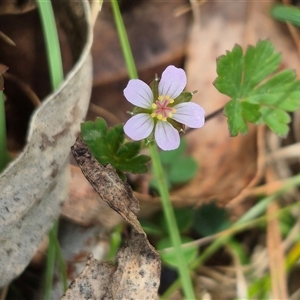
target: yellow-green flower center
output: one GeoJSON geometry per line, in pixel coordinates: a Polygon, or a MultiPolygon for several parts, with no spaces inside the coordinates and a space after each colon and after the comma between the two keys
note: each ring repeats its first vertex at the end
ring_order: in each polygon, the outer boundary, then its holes
{"type": "Polygon", "coordinates": [[[173,103],[174,101],[173,99],[168,96],[159,96],[157,100],[152,105],[153,113],[152,111],[151,117],[153,118],[157,118],[158,120],[167,121],[167,118],[171,118],[176,111],[176,109],[172,107],[168,106],[168,105],[173,103]]]}

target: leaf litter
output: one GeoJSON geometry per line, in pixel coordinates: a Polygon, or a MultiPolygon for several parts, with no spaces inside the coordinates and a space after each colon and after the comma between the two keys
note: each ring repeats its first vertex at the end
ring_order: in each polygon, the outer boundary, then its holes
{"type": "MultiPolygon", "coordinates": [[[[250,134],[232,139],[228,135],[225,118],[221,115],[217,118],[210,120],[200,133],[192,131],[188,136],[188,140],[192,153],[201,166],[198,176],[186,186],[176,192],[176,196],[192,195],[194,201],[198,200],[199,205],[206,201],[216,198],[219,204],[226,205],[231,211],[238,215],[243,214],[251,204],[254,196],[273,193],[292,175],[291,164],[293,160],[295,166],[297,154],[294,149],[288,149],[293,141],[293,133],[296,137],[295,141],[299,143],[299,111],[295,111],[292,123],[294,130],[286,140],[279,139],[279,149],[269,149],[266,143],[270,138],[269,133],[262,127],[254,128],[250,126],[250,134]],[[266,180],[267,184],[255,187],[265,179],[267,170],[266,166],[272,154],[284,149],[283,145],[287,148],[280,158],[280,167],[270,172],[275,175],[272,180],[266,180]]],[[[281,52],[283,61],[279,67],[295,69],[299,76],[299,55],[295,46],[299,41],[298,35],[295,42],[286,31],[285,26],[273,20],[268,13],[274,2],[241,2],[235,3],[215,1],[208,1],[201,6],[199,22],[194,24],[191,32],[186,65],[189,81],[187,88],[192,89],[200,82],[200,89],[197,85],[198,93],[194,95],[194,100],[208,109],[208,114],[225,105],[229,99],[217,93],[211,84],[217,76],[215,65],[216,58],[224,54],[226,50],[231,50],[235,44],[240,44],[244,50],[249,45],[255,45],[259,40],[270,39],[275,47],[276,51],[281,52]],[[202,80],[201,71],[206,80],[202,80]]],[[[247,265],[246,281],[239,282],[248,289],[255,277],[249,276],[249,270],[255,273],[256,269],[261,269],[260,277],[267,276],[269,271],[268,256],[276,257],[277,261],[272,262],[273,275],[281,269],[287,256],[291,240],[290,234],[286,237],[278,238],[278,232],[270,223],[267,232],[267,243],[274,242],[267,251],[263,237],[259,235],[252,253],[248,253],[251,260],[249,264],[242,266],[244,273],[247,265]],[[280,246],[284,247],[284,255],[275,252],[280,246]]],[[[226,299],[231,299],[237,295],[234,291],[240,285],[238,281],[234,286],[218,282],[209,275],[204,279],[199,279],[199,283],[210,295],[212,299],[218,299],[222,296],[226,299]],[[217,290],[227,291],[227,295],[218,295],[217,290]],[[216,285],[212,288],[212,283],[212,279],[216,285]]],[[[272,298],[286,297],[286,287],[287,277],[283,283],[282,274],[271,284],[281,286],[268,296],[272,298]]],[[[274,214],[269,207],[267,214],[275,223],[274,214]]],[[[223,270],[222,274],[227,274],[229,280],[235,276],[227,270],[223,270]]],[[[299,194],[296,192],[288,201],[296,200],[299,194]]],[[[296,223],[291,232],[298,228],[296,223]]],[[[279,203],[284,205],[282,199],[278,199],[279,203]]],[[[240,281],[238,275],[235,280],[240,281]]],[[[298,214],[296,209],[293,214],[298,214]]]]}
{"type": "MultiPolygon", "coordinates": [[[[271,38],[276,48],[283,53],[284,61],[282,66],[295,68],[299,66],[298,59],[293,46],[287,35],[268,17],[267,12],[272,3],[232,3],[219,3],[212,1],[201,8],[204,23],[191,34],[193,38],[199,38],[197,45],[191,43],[188,52],[188,57],[186,68],[191,74],[189,83],[193,90],[196,86],[199,92],[194,96],[198,97],[199,104],[209,108],[208,113],[224,105],[229,100],[225,97],[218,95],[213,89],[212,82],[217,76],[214,69],[216,58],[232,48],[235,43],[241,44],[244,49],[248,44],[255,44],[258,39],[271,38]],[[201,71],[205,82],[200,78],[201,71]],[[191,57],[192,51],[196,55],[191,57]],[[197,56],[199,56],[199,60],[197,64],[197,56]],[[231,10],[231,15],[227,10],[231,10]]],[[[173,202],[179,204],[183,203],[198,204],[217,198],[220,203],[228,206],[238,212],[237,206],[231,207],[231,201],[235,196],[243,193],[258,173],[262,173],[255,182],[257,184],[264,174],[259,167],[259,143],[266,138],[265,132],[258,136],[255,128],[250,127],[250,134],[233,139],[228,137],[226,120],[222,115],[209,122],[206,132],[200,134],[193,132],[188,135],[190,149],[194,156],[199,162],[201,167],[198,175],[190,184],[174,191],[172,195],[173,202]]],[[[219,274],[223,274],[223,281],[219,282],[208,271],[200,280],[196,279],[199,286],[205,286],[205,280],[213,279],[215,284],[209,283],[213,288],[209,289],[211,298],[216,298],[216,291],[227,286],[226,293],[229,299],[234,297],[235,279],[232,270],[218,270],[219,274]],[[226,279],[230,279],[230,283],[225,284],[226,279]]],[[[93,274],[100,269],[108,275],[103,278],[101,273],[97,278],[103,280],[103,285],[94,287],[96,291],[112,283],[110,275],[116,272],[116,267],[110,263],[101,263],[91,257],[84,272],[73,282],[74,287],[81,282],[87,282],[83,278],[86,274],[93,274]]],[[[262,254],[259,261],[253,254],[251,265],[256,266],[265,265],[263,272],[267,271],[268,265],[266,248],[262,245],[257,245],[254,251],[262,254]]],[[[128,203],[132,207],[127,212],[131,216],[139,207],[135,204],[128,203]]],[[[295,132],[299,139],[299,126],[295,125],[300,118],[293,119],[295,132]]],[[[260,194],[266,191],[265,186],[261,186],[260,194]]],[[[261,159],[268,160],[270,154],[268,153],[261,159]]],[[[246,193],[240,200],[249,199],[246,193]]],[[[93,287],[93,278],[89,275],[89,279],[93,287]]],[[[282,158],[285,165],[289,169],[289,164],[282,158]]],[[[77,297],[65,299],[80,299],[77,293],[77,297]]],[[[119,209],[115,203],[111,206],[119,209]]],[[[152,201],[153,197],[149,197],[148,201],[152,201]]],[[[264,145],[262,150],[267,150],[264,145]]],[[[107,295],[111,296],[110,290],[107,295]]],[[[155,198],[157,204],[159,199],[155,198]]],[[[240,213],[244,212],[242,207],[240,213]]]]}
{"type": "MultiPolygon", "coordinates": [[[[174,190],[171,196],[173,203],[179,205],[183,204],[200,205],[205,202],[217,199],[219,204],[226,205],[239,216],[252,204],[239,204],[252,196],[274,193],[284,183],[280,179],[255,187],[265,176],[265,167],[272,153],[265,144],[265,140],[269,138],[263,127],[256,128],[251,126],[247,135],[230,139],[225,117],[221,115],[207,123],[207,127],[202,128],[201,135],[196,131],[188,133],[188,143],[190,151],[200,164],[199,173],[190,183],[174,190]]],[[[230,4],[211,1],[201,6],[201,24],[196,24],[191,33],[186,66],[189,80],[187,89],[199,89],[194,99],[200,104],[208,108],[208,114],[225,105],[229,99],[216,91],[212,84],[216,77],[215,62],[216,58],[232,48],[234,44],[240,44],[244,50],[249,45],[255,45],[258,40],[270,38],[277,51],[282,52],[283,61],[280,67],[289,68],[298,68],[298,56],[292,41],[279,24],[273,21],[267,13],[273,2],[263,3],[247,2],[230,4]]],[[[248,277],[244,278],[240,273],[261,268],[260,276],[267,273],[269,267],[267,258],[269,254],[264,244],[258,243],[253,250],[250,264],[237,267],[212,268],[206,272],[202,271],[207,267],[201,267],[197,272],[203,276],[197,278],[198,288],[202,287],[203,294],[208,291],[213,300],[223,295],[226,299],[232,299],[236,294],[236,286],[249,287],[248,277]],[[261,256],[255,256],[258,252],[261,256]],[[217,274],[213,275],[214,270],[217,274]],[[223,293],[219,293],[221,289],[223,293]]],[[[139,200],[153,206],[159,202],[159,198],[145,195],[136,194],[139,200]]],[[[276,244],[273,248],[283,243],[285,253],[291,244],[291,236],[276,244]]],[[[299,120],[298,116],[293,121],[295,135],[299,137],[299,120]]],[[[286,167],[290,169],[286,156],[281,158],[286,167]]],[[[300,156],[293,152],[294,158],[300,156]]],[[[272,231],[268,240],[272,239],[272,231]]],[[[300,115],[295,112],[295,116],[300,115]]],[[[275,268],[280,266],[275,264],[275,268]]]]}
{"type": "Polygon", "coordinates": [[[92,257],[90,257],[85,270],[71,284],[69,288],[61,299],[63,300],[80,299],[86,298],[91,299],[157,299],[157,295],[160,279],[160,272],[161,264],[158,252],[151,246],[136,216],[139,209],[139,205],[130,186],[125,182],[121,180],[114,169],[109,164],[105,167],[98,163],[89,150],[86,144],[78,137],[76,142],[72,148],[72,152],[75,159],[87,179],[99,195],[102,200],[108,203],[109,206],[123,217],[132,227],[130,237],[119,251],[117,255],[117,265],[106,262],[100,262],[92,257]]]}

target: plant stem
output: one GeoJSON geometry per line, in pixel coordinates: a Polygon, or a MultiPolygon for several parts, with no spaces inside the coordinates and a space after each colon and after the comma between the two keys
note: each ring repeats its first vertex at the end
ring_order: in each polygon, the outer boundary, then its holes
{"type": "Polygon", "coordinates": [[[55,243],[53,243],[53,239],[54,241],[56,234],[57,236],[57,231],[58,227],[56,222],[54,226],[49,233],[49,246],[48,246],[46,263],[45,278],[44,298],[45,300],[49,300],[51,299],[51,295],[53,278],[55,261],[56,254],[56,250],[55,243]]]}
{"type": "MultiPolygon", "coordinates": [[[[157,180],[162,202],[164,212],[168,227],[170,237],[175,250],[178,261],[178,268],[183,287],[184,292],[186,299],[195,299],[193,287],[190,277],[189,271],[187,267],[181,246],[181,240],[174,213],[170,199],[162,167],[156,146],[153,143],[150,148],[152,159],[154,174],[157,180]]],[[[139,78],[137,72],[127,35],[124,24],[117,1],[115,0],[111,0],[111,4],[118,33],[125,61],[130,78],[133,79],[139,78]]]]}
{"type": "MultiPolygon", "coordinates": [[[[58,36],[54,14],[51,1],[36,0],[36,2],[40,16],[45,41],[50,77],[52,90],[57,90],[64,78],[61,58],[61,54],[58,36]]],[[[47,255],[45,275],[45,299],[47,300],[51,298],[52,285],[54,270],[56,256],[58,256],[58,260],[61,273],[63,280],[63,289],[66,290],[67,282],[66,270],[57,236],[58,228],[58,224],[57,220],[49,233],[49,245],[47,255]]]]}
{"type": "Polygon", "coordinates": [[[55,90],[59,87],[62,82],[64,77],[63,75],[63,71],[61,58],[61,54],[58,36],[54,14],[51,1],[37,0],[36,2],[39,12],[42,25],[45,42],[49,69],[50,73],[50,77],[52,89],[55,90]]]}
{"type": "MultiPolygon", "coordinates": [[[[273,201],[282,195],[286,192],[295,187],[300,185],[300,173],[286,180],[286,184],[279,190],[272,195],[265,198],[261,200],[253,207],[249,210],[239,219],[231,226],[232,229],[236,229],[240,226],[258,217],[259,215],[264,213],[268,205],[273,201]]],[[[228,241],[232,237],[229,235],[224,235],[226,236],[221,236],[212,242],[192,264],[190,267],[193,270],[200,267],[207,259],[228,241]]],[[[161,296],[161,300],[165,300],[172,296],[172,295],[181,285],[180,279],[176,279],[172,284],[165,293],[161,296]]]]}
{"type": "Polygon", "coordinates": [[[153,171],[157,181],[163,207],[164,215],[168,225],[169,235],[171,239],[175,251],[178,264],[178,269],[183,288],[184,294],[186,299],[195,299],[194,291],[191,279],[189,270],[187,266],[181,245],[181,240],[173,208],[171,203],[163,170],[156,145],[152,142],[149,147],[152,160],[153,171]]]}
{"type": "Polygon", "coordinates": [[[113,12],[115,22],[117,29],[118,34],[121,45],[121,47],[126,65],[129,75],[130,79],[137,79],[138,77],[137,71],[135,66],[134,59],[132,54],[130,45],[128,39],[123,20],[122,18],[117,0],[111,0],[111,4],[113,12]]]}
{"type": "MultiPolygon", "coordinates": [[[[56,254],[58,263],[58,265],[60,272],[63,284],[63,290],[66,291],[68,287],[68,282],[67,269],[65,261],[62,253],[57,234],[57,229],[55,233],[55,234],[52,235],[52,230],[51,233],[51,242],[53,242],[55,249],[56,254]]],[[[55,226],[56,226],[58,227],[59,226],[55,224],[55,226]]],[[[57,221],[56,223],[58,223],[57,221]]]]}

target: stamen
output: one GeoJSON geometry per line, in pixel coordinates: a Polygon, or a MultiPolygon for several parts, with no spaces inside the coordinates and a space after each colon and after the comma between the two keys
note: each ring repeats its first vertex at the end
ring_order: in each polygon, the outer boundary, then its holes
{"type": "Polygon", "coordinates": [[[174,103],[174,99],[173,99],[169,96],[164,96],[160,95],[156,101],[156,102],[152,104],[153,113],[151,115],[152,118],[157,118],[158,120],[167,121],[167,118],[171,118],[176,111],[177,110],[173,108],[168,106],[169,104],[174,103]]]}

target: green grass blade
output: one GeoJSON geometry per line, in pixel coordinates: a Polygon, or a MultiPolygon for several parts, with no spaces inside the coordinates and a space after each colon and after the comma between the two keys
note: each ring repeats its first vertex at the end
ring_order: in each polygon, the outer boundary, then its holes
{"type": "Polygon", "coordinates": [[[119,38],[120,39],[121,47],[125,61],[128,72],[131,79],[137,79],[138,77],[137,71],[135,65],[134,59],[131,50],[127,35],[123,21],[117,0],[111,0],[111,4],[116,25],[119,38]]]}
{"type": "Polygon", "coordinates": [[[276,5],[271,9],[271,13],[272,17],[279,21],[288,22],[296,26],[300,27],[300,10],[298,7],[283,5],[278,5],[280,4],[276,5]]]}
{"type": "Polygon", "coordinates": [[[54,90],[56,90],[62,82],[64,77],[63,75],[63,71],[61,58],[61,54],[58,36],[55,20],[54,14],[51,1],[36,0],[37,5],[39,12],[43,30],[45,40],[48,63],[52,88],[54,90]]]}
{"type": "MultiPolygon", "coordinates": [[[[40,16],[40,18],[42,25],[46,48],[49,70],[52,90],[56,90],[64,80],[60,48],[57,30],[55,20],[54,14],[51,1],[36,0],[36,2],[40,16]]],[[[56,256],[58,255],[59,264],[61,270],[64,266],[62,263],[62,258],[59,246],[57,239],[58,223],[56,223],[49,234],[49,244],[47,256],[45,275],[45,299],[47,300],[51,298],[52,285],[56,256]]],[[[63,279],[64,291],[67,285],[66,270],[61,271],[63,279]]]]}

